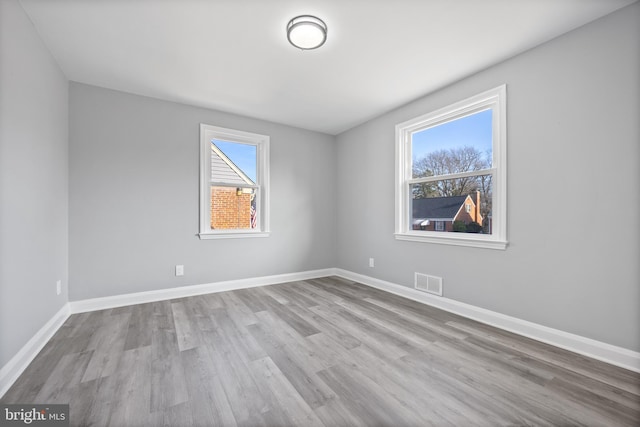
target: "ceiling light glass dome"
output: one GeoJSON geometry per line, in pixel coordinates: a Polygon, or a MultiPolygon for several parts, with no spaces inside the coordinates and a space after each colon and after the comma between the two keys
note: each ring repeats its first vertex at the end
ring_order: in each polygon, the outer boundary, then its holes
{"type": "Polygon", "coordinates": [[[287,38],[292,45],[303,50],[310,50],[315,49],[321,46],[326,42],[327,36],[327,26],[322,20],[314,16],[308,15],[302,15],[291,19],[287,25],[287,38]]]}

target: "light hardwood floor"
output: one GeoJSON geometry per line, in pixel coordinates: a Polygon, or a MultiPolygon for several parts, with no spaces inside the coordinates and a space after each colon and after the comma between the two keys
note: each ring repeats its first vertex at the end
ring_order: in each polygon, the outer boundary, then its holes
{"type": "Polygon", "coordinates": [[[70,403],[71,426],[461,426],[640,426],[640,375],[571,353],[337,277],[328,278],[213,294],[72,315],[3,398],[2,403],[70,403]]]}

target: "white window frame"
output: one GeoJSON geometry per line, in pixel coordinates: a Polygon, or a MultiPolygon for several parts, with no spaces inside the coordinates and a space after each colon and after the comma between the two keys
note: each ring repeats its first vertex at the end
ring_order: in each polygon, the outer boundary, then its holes
{"type": "Polygon", "coordinates": [[[200,239],[242,238],[261,237],[268,237],[270,233],[269,210],[269,146],[270,140],[269,136],[209,125],[201,123],[200,128],[200,208],[199,235],[200,239]],[[215,183],[211,181],[211,144],[214,139],[256,146],[257,159],[256,172],[256,208],[258,215],[256,229],[239,229],[211,230],[210,206],[211,202],[210,186],[215,183]]]}
{"type": "Polygon", "coordinates": [[[412,119],[396,125],[395,230],[395,239],[402,240],[505,250],[507,245],[507,144],[506,109],[506,84],[495,88],[427,114],[412,119]],[[438,180],[458,178],[473,175],[484,175],[488,173],[492,174],[492,234],[458,233],[447,233],[419,230],[413,230],[410,223],[411,205],[411,185],[425,180],[438,180]],[[492,131],[493,135],[492,158],[492,168],[481,171],[467,172],[424,178],[413,178],[411,145],[413,134],[487,109],[492,109],[492,131]]]}

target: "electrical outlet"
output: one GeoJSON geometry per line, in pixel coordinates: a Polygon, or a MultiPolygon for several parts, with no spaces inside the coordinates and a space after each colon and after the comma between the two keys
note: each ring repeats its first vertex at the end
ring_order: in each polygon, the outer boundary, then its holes
{"type": "Polygon", "coordinates": [[[176,265],[175,270],[175,275],[178,276],[183,276],[184,274],[184,265],[176,265]]]}
{"type": "Polygon", "coordinates": [[[57,280],[56,283],[56,294],[59,295],[61,294],[61,280],[57,280]]]}
{"type": "Polygon", "coordinates": [[[369,267],[373,268],[375,265],[374,258],[369,258],[369,267]]]}

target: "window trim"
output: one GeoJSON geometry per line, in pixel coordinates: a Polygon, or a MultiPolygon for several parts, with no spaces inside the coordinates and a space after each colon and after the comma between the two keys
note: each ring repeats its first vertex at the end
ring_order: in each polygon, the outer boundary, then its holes
{"type": "Polygon", "coordinates": [[[268,237],[270,233],[269,198],[270,182],[269,175],[269,148],[270,140],[269,136],[200,123],[200,183],[199,218],[199,238],[203,240],[208,239],[248,238],[257,237],[268,237]],[[258,228],[254,230],[244,229],[210,230],[210,185],[211,161],[210,146],[212,139],[217,139],[237,143],[255,145],[257,154],[256,177],[258,212],[258,228]]]}
{"type": "Polygon", "coordinates": [[[395,129],[396,168],[395,175],[395,239],[400,240],[505,250],[507,246],[507,167],[506,84],[497,87],[442,108],[398,124],[395,129]],[[411,137],[413,133],[488,109],[492,109],[492,131],[493,135],[492,158],[492,168],[483,170],[450,175],[443,175],[441,179],[447,179],[461,175],[477,175],[491,173],[493,177],[492,222],[492,235],[487,235],[468,233],[448,233],[413,230],[410,226],[410,184],[416,181],[412,174],[411,137]]]}

